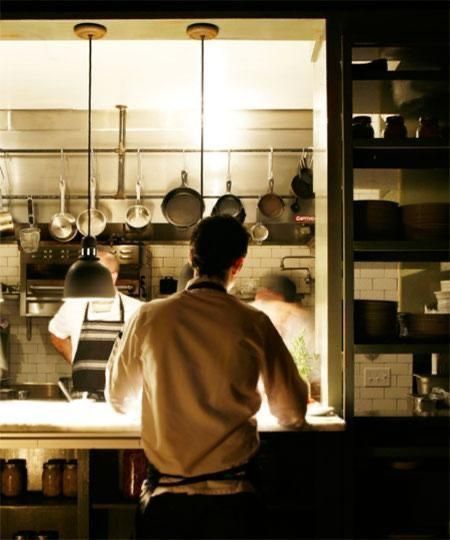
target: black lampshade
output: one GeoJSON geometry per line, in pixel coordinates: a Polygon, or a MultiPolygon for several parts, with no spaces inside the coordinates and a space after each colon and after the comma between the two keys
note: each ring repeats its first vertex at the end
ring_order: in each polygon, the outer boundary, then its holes
{"type": "Polygon", "coordinates": [[[81,254],[78,260],[71,265],[66,275],[64,286],[64,300],[68,300],[72,299],[79,300],[85,299],[91,301],[97,299],[114,298],[116,292],[109,269],[102,265],[96,255],[96,239],[87,235],[82,241],[81,254]]]}

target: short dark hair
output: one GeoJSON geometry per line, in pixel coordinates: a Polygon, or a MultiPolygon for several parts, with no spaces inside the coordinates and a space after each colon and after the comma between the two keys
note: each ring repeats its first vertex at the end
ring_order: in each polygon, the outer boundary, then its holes
{"type": "Polygon", "coordinates": [[[227,271],[238,258],[246,256],[249,239],[249,235],[247,231],[240,222],[230,215],[218,215],[203,219],[195,228],[192,234],[190,242],[192,261],[192,265],[198,272],[201,275],[223,279],[227,271]]]}

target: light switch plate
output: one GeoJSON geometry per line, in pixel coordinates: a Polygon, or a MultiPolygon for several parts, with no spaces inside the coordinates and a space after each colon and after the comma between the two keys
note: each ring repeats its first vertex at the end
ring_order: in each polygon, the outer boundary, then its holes
{"type": "Polygon", "coordinates": [[[368,367],[364,369],[364,387],[387,387],[391,386],[391,372],[390,368],[371,368],[368,367]]]}

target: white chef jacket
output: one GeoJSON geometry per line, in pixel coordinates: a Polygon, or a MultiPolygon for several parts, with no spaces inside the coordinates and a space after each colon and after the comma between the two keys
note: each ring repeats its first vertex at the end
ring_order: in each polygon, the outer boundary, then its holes
{"type": "MultiPolygon", "coordinates": [[[[116,341],[107,366],[105,396],[115,409],[127,413],[142,391],[142,442],[147,458],[162,473],[191,476],[224,470],[244,463],[256,453],[259,443],[255,416],[261,404],[261,397],[257,389],[258,378],[262,375],[271,411],[283,425],[297,427],[303,424],[306,410],[307,390],[283,341],[266,315],[225,292],[203,288],[183,291],[164,299],[152,301],[144,305],[126,325],[122,339],[116,341]]],[[[184,487],[183,491],[208,493],[208,486],[193,484],[184,487]]],[[[229,488],[235,493],[235,486],[229,488]]]]}
{"type": "MultiPolygon", "coordinates": [[[[63,303],[58,311],[50,321],[48,327],[49,332],[61,339],[71,338],[72,348],[72,362],[77,349],[86,308],[88,302],[84,300],[70,300],[63,303]]],[[[120,305],[119,298],[122,299],[124,310],[124,319],[126,323],[134,313],[143,303],[136,299],[125,295],[121,293],[117,293],[113,300],[110,300],[90,302],[88,313],[89,320],[104,320],[111,321],[120,319],[120,305]]]]}

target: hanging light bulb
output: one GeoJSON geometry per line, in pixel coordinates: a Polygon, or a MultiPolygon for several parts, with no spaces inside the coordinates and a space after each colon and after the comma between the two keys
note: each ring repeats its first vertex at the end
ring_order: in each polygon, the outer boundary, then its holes
{"type": "Polygon", "coordinates": [[[108,29],[102,25],[94,23],[81,23],[74,26],[74,31],[78,38],[89,40],[89,66],[88,89],[88,146],[87,153],[88,169],[87,173],[88,193],[88,234],[83,239],[81,245],[81,252],[77,261],[71,265],[66,275],[64,286],[64,300],[75,299],[79,300],[84,299],[88,300],[113,298],[116,294],[110,271],[100,263],[97,254],[97,245],[96,238],[91,235],[91,199],[92,195],[91,186],[91,162],[92,146],[91,142],[92,130],[92,108],[91,104],[92,98],[92,39],[102,39],[108,29]]]}
{"type": "Polygon", "coordinates": [[[201,22],[203,23],[195,23],[188,26],[186,32],[191,39],[200,40],[201,42],[201,119],[201,136],[200,147],[201,145],[200,154],[200,193],[203,198],[204,186],[204,41],[213,39],[219,34],[219,27],[213,24],[201,22]]]}

